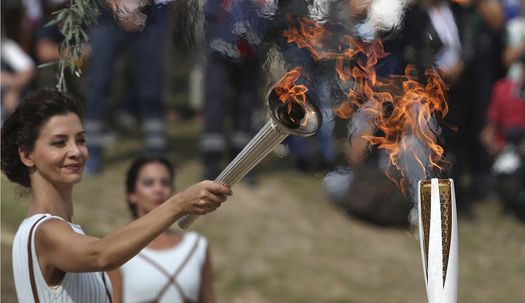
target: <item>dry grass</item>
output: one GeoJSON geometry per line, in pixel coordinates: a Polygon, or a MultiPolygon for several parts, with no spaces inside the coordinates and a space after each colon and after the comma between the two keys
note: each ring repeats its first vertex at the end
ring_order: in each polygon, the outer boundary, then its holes
{"type": "MultiPolygon", "coordinates": [[[[259,186],[251,187],[241,183],[234,187],[235,196],[216,212],[198,220],[192,227],[206,236],[210,243],[214,264],[215,286],[220,302],[355,302],[362,303],[391,302],[426,302],[426,298],[418,244],[414,236],[406,230],[375,227],[347,217],[332,207],[325,197],[322,189],[320,177],[301,175],[293,172],[286,160],[270,156],[260,166],[259,186]]],[[[502,216],[496,203],[476,205],[477,221],[460,221],[460,273],[459,302],[493,303],[498,302],[525,302],[525,226],[510,218],[502,216]]],[[[132,154],[140,148],[138,142],[132,140],[109,152],[107,168],[100,177],[86,177],[76,191],[75,220],[82,225],[87,233],[102,236],[115,227],[125,224],[129,219],[123,196],[123,174],[132,154]]],[[[2,175],[2,302],[16,302],[10,267],[10,245],[13,235],[28,206],[28,197],[14,198],[14,187],[2,175]]],[[[172,135],[174,152],[172,156],[177,162],[177,188],[183,188],[197,181],[201,167],[195,150],[197,129],[195,124],[178,125],[172,135]]]]}

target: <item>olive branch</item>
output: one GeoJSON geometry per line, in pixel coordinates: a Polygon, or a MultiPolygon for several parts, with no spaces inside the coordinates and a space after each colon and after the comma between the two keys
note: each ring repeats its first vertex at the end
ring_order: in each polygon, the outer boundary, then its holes
{"type": "Polygon", "coordinates": [[[60,59],[59,60],[43,64],[39,66],[41,68],[54,65],[58,65],[57,79],[58,81],[56,87],[58,91],[67,91],[67,86],[65,76],[66,69],[69,69],[70,73],[78,77],[81,76],[84,57],[83,48],[90,39],[86,31],[90,26],[96,24],[99,13],[99,8],[95,1],[89,0],[70,0],[70,4],[66,7],[53,12],[54,18],[44,26],[50,26],[57,25],[60,32],[64,37],[59,48],[60,59]]]}

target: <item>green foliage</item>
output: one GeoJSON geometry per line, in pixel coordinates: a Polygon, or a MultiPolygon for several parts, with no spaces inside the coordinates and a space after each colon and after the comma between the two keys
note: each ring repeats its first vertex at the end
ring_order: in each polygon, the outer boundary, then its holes
{"type": "Polygon", "coordinates": [[[39,66],[41,67],[58,64],[58,72],[57,76],[58,82],[56,88],[61,91],[66,91],[67,87],[65,79],[65,72],[67,68],[75,76],[80,77],[82,70],[84,52],[84,48],[90,38],[86,32],[89,27],[96,23],[96,20],[99,13],[99,9],[96,3],[91,0],[70,0],[70,4],[66,7],[54,12],[54,18],[45,26],[50,26],[57,25],[59,30],[64,37],[60,47],[60,60],[39,66]]]}

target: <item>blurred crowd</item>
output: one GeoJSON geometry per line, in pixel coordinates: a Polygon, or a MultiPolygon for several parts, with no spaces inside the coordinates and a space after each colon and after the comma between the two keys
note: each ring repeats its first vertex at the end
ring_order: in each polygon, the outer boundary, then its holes
{"type": "MultiPolygon", "coordinates": [[[[373,0],[280,0],[197,0],[174,3],[179,12],[173,12],[168,1],[143,1],[141,12],[147,19],[140,31],[124,30],[108,7],[100,4],[98,23],[88,30],[89,44],[84,47],[84,73],[80,80],[68,75],[68,89],[84,101],[86,114],[85,127],[90,156],[85,172],[95,176],[105,168],[104,148],[111,139],[115,120],[124,125],[139,123],[145,154],[159,156],[167,154],[166,113],[171,110],[164,85],[172,83],[166,70],[166,44],[171,43],[190,51],[184,54],[192,67],[187,71],[189,86],[179,90],[188,90],[188,104],[193,107],[202,125],[200,147],[204,179],[214,179],[231,159],[241,151],[257,131],[257,109],[264,107],[268,83],[274,82],[279,69],[270,59],[276,56],[266,42],[271,40],[282,55],[283,65],[299,65],[321,70],[327,66],[312,62],[311,55],[298,48],[293,49],[280,35],[290,16],[318,18],[326,16],[363,41],[378,35],[390,55],[378,64],[378,74],[402,74],[405,66],[410,63],[420,69],[435,68],[448,85],[449,113],[442,126],[442,142],[451,165],[447,174],[455,180],[459,214],[469,218],[473,217],[472,207],[474,202],[497,196],[505,212],[525,219],[525,91],[523,73],[525,61],[525,0],[407,0],[402,26],[377,33],[367,30],[366,15],[373,0]],[[114,97],[116,68],[124,68],[124,86],[116,108],[109,107],[110,99],[114,97]],[[175,28],[175,35],[169,31],[182,24],[180,9],[193,18],[187,28],[175,28]],[[120,57],[125,57],[125,67],[117,66],[120,57]]],[[[56,26],[44,26],[53,16],[53,12],[69,4],[68,0],[2,0],[1,72],[2,122],[30,92],[41,87],[52,87],[56,84],[55,68],[36,68],[41,64],[58,60],[60,43],[64,38],[56,26]]],[[[324,120],[322,130],[313,138],[289,137],[285,143],[299,171],[304,173],[327,172],[342,164],[354,168],[357,180],[380,180],[385,175],[369,172],[379,170],[379,159],[372,154],[364,158],[361,151],[371,149],[365,142],[355,142],[340,147],[334,142],[335,120],[330,106],[320,106],[324,120]]],[[[320,100],[333,96],[331,77],[316,77],[315,94],[320,100]]],[[[395,198],[387,184],[376,190],[370,193],[370,200],[395,198]]],[[[253,185],[257,184],[257,168],[244,180],[253,185]]],[[[369,182],[355,182],[354,187],[367,187],[369,182]]],[[[350,192],[366,196],[360,188],[350,192]]]]}

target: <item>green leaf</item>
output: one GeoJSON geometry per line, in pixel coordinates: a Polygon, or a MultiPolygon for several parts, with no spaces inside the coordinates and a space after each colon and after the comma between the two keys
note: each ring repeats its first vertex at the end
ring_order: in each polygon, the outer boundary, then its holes
{"type": "Polygon", "coordinates": [[[38,65],[37,67],[41,69],[52,66],[60,64],[59,63],[59,61],[51,61],[53,62],[49,62],[38,65]]]}
{"type": "MultiPolygon", "coordinates": [[[[97,23],[97,17],[100,13],[98,7],[92,3],[92,0],[70,0],[70,5],[53,13],[56,17],[48,23],[50,26],[58,24],[58,28],[64,39],[61,43],[59,48],[60,56],[58,63],[57,84],[57,89],[62,90],[67,90],[64,73],[67,68],[70,73],[79,77],[82,72],[81,68],[76,64],[82,60],[82,46],[88,43],[89,37],[85,30],[97,23]]],[[[49,65],[57,64],[55,61],[49,65]]]]}

